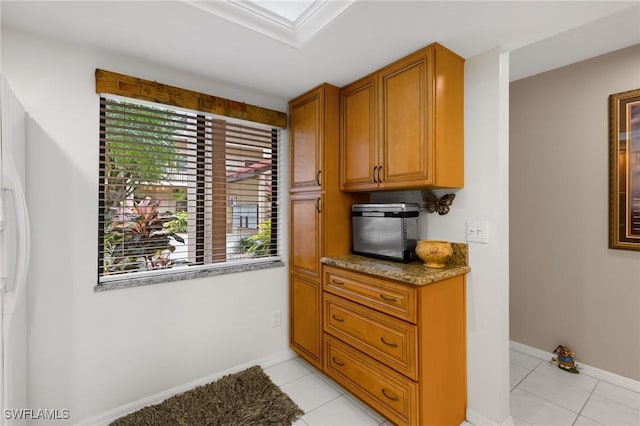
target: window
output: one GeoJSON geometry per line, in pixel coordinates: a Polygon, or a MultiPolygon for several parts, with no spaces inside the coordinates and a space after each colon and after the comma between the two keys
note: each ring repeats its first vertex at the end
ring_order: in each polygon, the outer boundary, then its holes
{"type": "Polygon", "coordinates": [[[172,275],[194,271],[243,264],[279,260],[278,221],[278,151],[280,129],[271,126],[114,96],[103,96],[100,101],[99,252],[99,283],[162,275],[161,281],[173,280],[172,275]]]}

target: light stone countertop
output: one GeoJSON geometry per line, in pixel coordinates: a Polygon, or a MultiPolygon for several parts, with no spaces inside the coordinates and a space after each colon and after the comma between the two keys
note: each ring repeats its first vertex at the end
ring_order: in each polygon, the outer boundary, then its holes
{"type": "Polygon", "coordinates": [[[468,273],[472,270],[468,265],[468,243],[452,243],[453,253],[446,268],[438,269],[425,267],[421,261],[406,263],[388,261],[350,254],[340,256],[320,258],[323,264],[334,266],[357,272],[369,274],[377,277],[396,280],[406,283],[420,286],[468,273]]]}

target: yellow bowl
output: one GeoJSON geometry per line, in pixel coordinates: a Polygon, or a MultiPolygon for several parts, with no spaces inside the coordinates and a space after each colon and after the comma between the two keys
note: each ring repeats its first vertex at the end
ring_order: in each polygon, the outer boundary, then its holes
{"type": "Polygon", "coordinates": [[[424,263],[425,267],[436,268],[445,268],[452,253],[452,248],[450,242],[446,241],[428,240],[418,240],[416,248],[416,254],[424,263]]]}

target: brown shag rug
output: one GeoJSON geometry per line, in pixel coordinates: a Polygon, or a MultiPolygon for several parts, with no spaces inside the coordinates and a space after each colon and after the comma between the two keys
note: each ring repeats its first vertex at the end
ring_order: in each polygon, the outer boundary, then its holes
{"type": "Polygon", "coordinates": [[[116,420],[111,426],[138,426],[177,425],[191,426],[208,425],[290,425],[305,413],[278,387],[272,383],[260,366],[254,366],[241,372],[224,376],[216,381],[172,397],[158,404],[146,407],[116,420]]]}

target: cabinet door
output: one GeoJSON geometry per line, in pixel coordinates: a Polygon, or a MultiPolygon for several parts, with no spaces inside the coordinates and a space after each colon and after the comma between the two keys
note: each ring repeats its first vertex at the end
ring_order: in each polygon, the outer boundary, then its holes
{"type": "Polygon", "coordinates": [[[380,135],[379,154],[382,158],[381,189],[405,188],[421,186],[432,183],[432,166],[431,127],[431,90],[429,86],[431,79],[430,71],[431,49],[410,56],[383,69],[379,72],[380,97],[380,135]]]}
{"type": "Polygon", "coordinates": [[[323,160],[323,125],[324,119],[323,106],[324,102],[323,95],[323,88],[319,87],[289,102],[290,122],[290,191],[309,190],[321,190],[323,160]]]}
{"type": "Polygon", "coordinates": [[[340,189],[346,191],[357,191],[373,189],[377,189],[377,176],[378,164],[376,144],[377,140],[376,118],[377,114],[376,88],[377,84],[375,73],[342,88],[340,92],[340,106],[341,122],[340,138],[341,172],[340,176],[341,182],[340,189]]]}
{"type": "Polygon", "coordinates": [[[290,270],[295,273],[312,277],[319,280],[321,275],[320,257],[322,256],[322,209],[324,197],[322,193],[316,192],[314,193],[299,193],[290,195],[290,270]]]}
{"type": "Polygon", "coordinates": [[[321,304],[321,297],[319,281],[305,278],[292,274],[290,278],[290,342],[293,349],[308,361],[321,369],[322,355],[321,304]]]}

